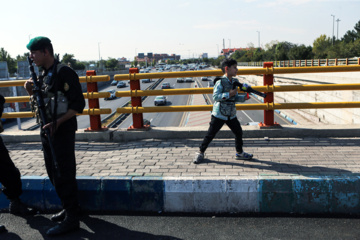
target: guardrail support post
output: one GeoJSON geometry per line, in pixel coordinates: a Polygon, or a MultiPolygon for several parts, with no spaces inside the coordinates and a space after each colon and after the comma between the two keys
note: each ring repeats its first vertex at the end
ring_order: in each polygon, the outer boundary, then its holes
{"type": "MultiPolygon", "coordinates": [[[[96,131],[103,130],[101,127],[101,120],[100,115],[89,115],[90,121],[90,127],[85,130],[88,131],[96,131]]],[[[87,82],[87,92],[98,92],[98,89],[97,82],[87,82]]],[[[100,108],[99,101],[99,99],[97,98],[95,99],[88,99],[88,101],[89,109],[94,108],[100,108]]],[[[86,71],[86,76],[96,76],[96,71],[94,70],[90,70],[86,71]]]]}
{"type": "MultiPolygon", "coordinates": [[[[141,113],[132,113],[133,123],[133,125],[128,128],[128,130],[135,129],[139,129],[144,128],[143,119],[143,114],[141,113]]],[[[131,103],[132,107],[141,107],[142,105],[142,101],[141,97],[131,97],[131,103]]],[[[131,91],[136,90],[141,90],[140,87],[140,80],[130,80],[130,89],[131,91]]],[[[139,73],[139,69],[137,68],[130,68],[129,71],[130,74],[139,73]]]]}
{"type": "MultiPolygon", "coordinates": [[[[101,130],[101,122],[100,115],[89,115],[90,121],[90,127],[85,130],[87,131],[97,131],[101,130]]],[[[86,84],[88,93],[89,92],[98,92],[97,82],[87,82],[86,84]]],[[[88,99],[89,107],[89,109],[94,108],[100,108],[99,99],[97,98],[95,99],[88,99]]],[[[96,76],[96,71],[94,70],[88,70],[90,71],[86,71],[86,76],[96,76]]]]}
{"type": "MultiPolygon", "coordinates": [[[[264,110],[264,123],[260,123],[259,126],[262,127],[268,127],[281,126],[275,122],[274,124],[274,110],[264,110]]],[[[274,79],[273,74],[264,74],[263,77],[263,82],[264,86],[271,85],[273,85],[274,79]]],[[[273,94],[273,92],[267,92],[264,101],[264,103],[273,103],[274,99],[273,94]]],[[[273,62],[264,62],[263,68],[273,68],[273,62]]]]}

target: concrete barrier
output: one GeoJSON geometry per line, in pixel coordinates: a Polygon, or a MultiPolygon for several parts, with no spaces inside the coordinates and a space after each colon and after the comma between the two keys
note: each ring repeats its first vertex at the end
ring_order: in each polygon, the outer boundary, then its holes
{"type": "MultiPolygon", "coordinates": [[[[250,177],[226,177],[217,179],[197,178],[172,178],[150,177],[78,177],[80,206],[86,211],[102,213],[107,212],[186,212],[209,213],[237,213],[241,212],[262,213],[325,213],[360,214],[360,175],[348,176],[327,176],[319,177],[315,176],[289,177],[270,176],[250,177]]],[[[45,212],[52,212],[61,209],[61,203],[47,177],[22,177],[24,194],[20,198],[27,204],[45,212]]],[[[9,203],[5,196],[0,194],[0,209],[6,209],[9,203]]]]}

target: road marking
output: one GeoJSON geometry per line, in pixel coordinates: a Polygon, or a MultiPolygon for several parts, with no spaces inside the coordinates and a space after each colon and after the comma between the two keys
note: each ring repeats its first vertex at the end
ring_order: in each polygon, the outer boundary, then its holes
{"type": "Polygon", "coordinates": [[[254,122],[254,120],[247,114],[246,114],[244,110],[241,110],[241,112],[242,112],[252,121],[250,122],[254,122]]]}

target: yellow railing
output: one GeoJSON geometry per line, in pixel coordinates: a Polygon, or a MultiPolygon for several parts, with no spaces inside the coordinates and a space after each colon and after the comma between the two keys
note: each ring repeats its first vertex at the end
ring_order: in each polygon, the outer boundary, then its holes
{"type": "MultiPolygon", "coordinates": [[[[360,65],[351,65],[347,66],[306,67],[258,68],[238,69],[238,75],[262,75],[285,74],[308,73],[341,72],[345,72],[360,71],[360,65]]],[[[250,110],[298,109],[307,108],[355,108],[360,107],[360,102],[299,103],[275,103],[252,104],[243,104],[237,105],[237,109],[250,110]]],[[[253,88],[258,91],[270,93],[275,92],[298,91],[314,91],[353,90],[360,90],[360,84],[323,84],[321,85],[283,85],[277,86],[273,85],[261,86],[254,86],[253,88]]],[[[172,72],[154,73],[139,73],[119,74],[114,76],[114,79],[120,81],[125,80],[138,81],[142,79],[189,77],[212,76],[222,76],[221,70],[206,70],[204,71],[172,72]]],[[[116,97],[139,97],[144,96],[167,95],[209,94],[212,94],[212,88],[188,88],[184,89],[145,90],[116,91],[116,97]]],[[[134,113],[157,112],[171,112],[194,111],[210,111],[213,106],[201,105],[193,106],[175,106],[153,107],[125,107],[116,109],[118,113],[134,113]]],[[[106,75],[101,76],[88,76],[80,77],[80,82],[94,83],[102,81],[109,81],[110,77],[106,75]]],[[[90,109],[85,109],[82,115],[92,115],[107,114],[111,113],[111,109],[92,108],[90,109]]],[[[4,113],[3,118],[33,117],[35,115],[31,112],[17,112],[13,113],[4,113]]],[[[111,93],[105,92],[88,92],[83,95],[88,99],[93,99],[109,97],[111,93]]],[[[0,81],[0,87],[23,86],[26,80],[16,80],[14,81],[0,81]]],[[[29,96],[19,96],[17,97],[6,97],[6,103],[25,102],[29,102],[29,96]]]]}

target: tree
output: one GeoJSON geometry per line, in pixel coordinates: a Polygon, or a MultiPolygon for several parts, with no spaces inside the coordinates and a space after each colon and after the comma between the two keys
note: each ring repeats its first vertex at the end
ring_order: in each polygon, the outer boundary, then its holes
{"type": "Polygon", "coordinates": [[[11,58],[11,57],[8,53],[4,48],[1,48],[0,51],[0,61],[6,61],[8,66],[8,70],[10,74],[12,74],[16,72],[17,70],[17,66],[15,60],[11,58]]]}
{"type": "Polygon", "coordinates": [[[30,54],[27,52],[28,53],[24,53],[22,56],[18,55],[16,57],[16,61],[27,61],[27,59],[30,54]]]}
{"type": "Polygon", "coordinates": [[[73,66],[73,69],[76,64],[76,59],[74,59],[74,55],[73,54],[69,54],[65,53],[61,61],[63,63],[67,65],[70,64],[72,68],[73,66]]]}
{"type": "Polygon", "coordinates": [[[292,48],[290,50],[288,55],[289,57],[289,59],[295,60],[299,60],[312,59],[313,56],[312,51],[312,47],[310,46],[307,47],[303,44],[299,45],[296,45],[292,48]]]}
{"type": "Polygon", "coordinates": [[[319,58],[319,59],[323,58],[327,58],[328,52],[328,50],[331,46],[332,45],[331,38],[326,36],[327,35],[322,35],[319,38],[315,39],[314,43],[313,41],[313,53],[315,58],[319,58]]]}
{"type": "Polygon", "coordinates": [[[289,42],[285,42],[287,41],[283,42],[279,42],[276,46],[275,51],[275,56],[277,60],[289,60],[289,56],[288,54],[289,52],[295,45],[289,42]]]}
{"type": "Polygon", "coordinates": [[[119,68],[118,65],[119,61],[117,59],[113,58],[109,58],[105,63],[105,65],[106,69],[117,70],[119,68]]]}

